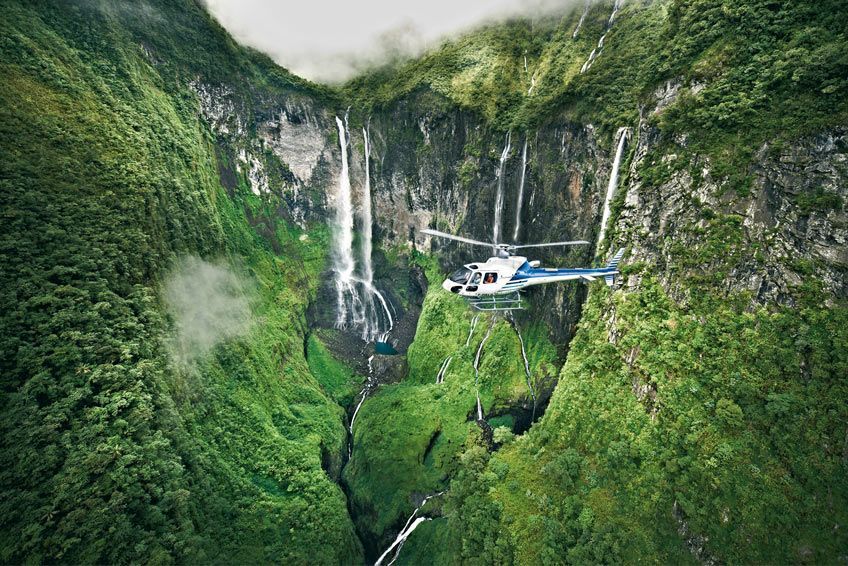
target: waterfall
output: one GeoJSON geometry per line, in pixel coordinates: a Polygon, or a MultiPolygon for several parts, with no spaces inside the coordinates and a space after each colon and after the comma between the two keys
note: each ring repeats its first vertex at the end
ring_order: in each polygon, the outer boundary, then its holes
{"type": "Polygon", "coordinates": [[[533,402],[533,409],[531,421],[535,420],[535,414],[537,402],[535,391],[532,385],[532,375],[529,367],[529,363],[523,338],[517,325],[513,319],[512,324],[519,339],[523,361],[526,378],[528,386],[533,402]]]}
{"type": "Polygon", "coordinates": [[[483,414],[480,400],[478,383],[479,381],[479,365],[484,345],[490,336],[494,323],[494,319],[493,319],[489,326],[486,334],[480,343],[476,353],[473,366],[475,374],[475,386],[478,418],[478,420],[483,420],[483,414]]]}
{"type": "Polygon", "coordinates": [[[493,243],[496,244],[500,243],[500,234],[504,201],[504,187],[505,165],[511,146],[511,131],[506,134],[506,142],[500,158],[499,167],[497,173],[497,191],[495,203],[493,230],[493,243]]]}
{"type": "Polygon", "coordinates": [[[356,417],[369,392],[374,385],[373,376],[373,361],[374,355],[371,355],[368,359],[368,377],[365,385],[358,395],[361,395],[360,400],[355,409],[350,421],[349,426],[350,440],[348,444],[349,460],[352,454],[353,438],[353,428],[356,417]]]}
{"type": "Polygon", "coordinates": [[[592,65],[597,57],[603,49],[605,38],[613,24],[619,10],[620,10],[623,0],[615,0],[614,7],[606,26],[605,31],[602,35],[595,49],[593,49],[588,58],[581,68],[580,73],[585,73],[592,65]]]}
{"type": "Polygon", "coordinates": [[[573,30],[572,38],[575,40],[584,22],[586,17],[589,10],[590,3],[591,2],[587,1],[584,6],[584,10],[580,18],[574,31],[573,30]]]}
{"type": "Polygon", "coordinates": [[[523,204],[527,157],[527,138],[525,134],[525,139],[522,152],[522,165],[516,211],[516,217],[514,230],[512,239],[514,243],[518,241],[521,219],[521,215],[523,204]]]}
{"type": "Polygon", "coordinates": [[[440,368],[436,378],[436,384],[444,383],[444,376],[452,360],[452,356],[448,356],[444,361],[440,368]]]}
{"type": "Polygon", "coordinates": [[[361,250],[363,271],[362,282],[366,292],[367,301],[365,305],[366,311],[366,318],[363,328],[362,336],[364,340],[369,341],[376,339],[385,341],[394,325],[394,319],[384,296],[375,286],[373,282],[373,273],[372,254],[373,250],[372,237],[373,226],[371,198],[370,169],[370,141],[367,128],[363,128],[365,168],[365,182],[363,188],[363,199],[361,213],[363,229],[361,241],[361,250]],[[374,297],[378,298],[385,316],[385,330],[381,330],[381,322],[379,314],[374,305],[374,297]]]}
{"type": "Polygon", "coordinates": [[[429,517],[416,517],[419,511],[431,498],[443,495],[446,492],[442,491],[431,495],[424,498],[420,505],[418,505],[408,519],[405,525],[391,545],[381,555],[373,566],[381,566],[382,562],[391,551],[397,547],[393,557],[387,566],[391,566],[397,559],[404,543],[416,528],[423,522],[433,520],[429,517]]]}
{"type": "Polygon", "coordinates": [[[335,283],[337,294],[337,305],[336,328],[345,328],[352,324],[356,327],[364,322],[359,294],[355,285],[354,274],[355,264],[353,254],[353,231],[354,227],[351,188],[349,173],[346,116],[344,122],[336,116],[342,160],[342,170],[337,184],[335,198],[335,215],[332,233],[333,259],[333,270],[335,274],[335,283]]]}
{"type": "Polygon", "coordinates": [[[336,116],[342,160],[342,168],[334,196],[335,215],[332,230],[332,253],[337,301],[336,327],[342,329],[360,328],[362,340],[369,341],[379,339],[385,341],[394,324],[392,313],[384,296],[374,285],[372,259],[372,220],[370,173],[370,144],[367,130],[363,128],[363,135],[365,143],[365,177],[360,214],[362,226],[362,236],[360,244],[361,274],[355,276],[356,266],[353,251],[354,220],[348,154],[350,136],[347,115],[343,121],[336,116]],[[375,296],[382,308],[377,308],[374,300],[375,296]],[[380,310],[385,316],[381,318],[380,310]]]}
{"type": "Polygon", "coordinates": [[[476,314],[471,321],[469,333],[465,345],[467,348],[470,344],[470,341],[478,323],[480,315],[476,314]]]}
{"type": "Polygon", "coordinates": [[[363,297],[363,303],[365,318],[362,330],[363,340],[370,341],[378,331],[379,323],[379,318],[374,305],[374,295],[372,255],[372,221],[370,175],[370,150],[368,132],[363,126],[362,130],[364,142],[365,164],[365,182],[363,188],[361,211],[362,233],[360,240],[360,249],[363,285],[366,290],[363,297]]]}
{"type": "Polygon", "coordinates": [[[619,128],[617,133],[619,140],[614,160],[604,203],[600,229],[596,245],[596,254],[607,230],[606,229],[610,214],[610,203],[618,183],[618,175],[625,142],[629,131],[628,128],[619,128]]]}

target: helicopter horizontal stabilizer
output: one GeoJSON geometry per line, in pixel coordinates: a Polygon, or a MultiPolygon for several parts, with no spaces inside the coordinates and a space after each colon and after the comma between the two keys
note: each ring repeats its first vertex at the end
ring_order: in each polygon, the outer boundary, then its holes
{"type": "Polygon", "coordinates": [[[596,280],[596,278],[590,275],[581,275],[580,277],[586,281],[588,282],[592,282],[596,280]]]}

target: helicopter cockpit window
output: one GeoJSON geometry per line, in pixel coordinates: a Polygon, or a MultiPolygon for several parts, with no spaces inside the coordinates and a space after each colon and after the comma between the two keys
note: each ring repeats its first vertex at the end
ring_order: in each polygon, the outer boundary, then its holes
{"type": "Polygon", "coordinates": [[[470,283],[472,285],[477,285],[480,283],[482,274],[480,272],[476,272],[473,276],[470,283]]]}
{"type": "Polygon", "coordinates": [[[452,281],[459,284],[464,284],[467,282],[471,272],[469,269],[463,267],[457,270],[451,274],[450,279],[452,281]]]}
{"type": "Polygon", "coordinates": [[[484,278],[484,284],[492,284],[496,282],[497,280],[497,274],[491,272],[486,274],[484,278]]]}

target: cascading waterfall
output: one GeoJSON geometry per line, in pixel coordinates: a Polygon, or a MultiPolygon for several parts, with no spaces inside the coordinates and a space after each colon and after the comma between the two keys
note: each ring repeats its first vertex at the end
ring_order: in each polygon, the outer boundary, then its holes
{"type": "Polygon", "coordinates": [[[472,337],[478,323],[480,315],[476,314],[471,321],[469,333],[465,345],[467,348],[470,344],[470,341],[472,337]]]}
{"type": "Polygon", "coordinates": [[[452,356],[448,356],[444,361],[440,368],[436,378],[436,384],[444,383],[444,377],[447,370],[452,360],[452,356]]]}
{"type": "Polygon", "coordinates": [[[373,250],[372,237],[372,217],[370,171],[370,141],[367,128],[362,129],[364,142],[365,164],[365,182],[363,188],[363,198],[361,215],[363,228],[361,243],[361,250],[363,270],[363,284],[366,290],[367,301],[365,301],[366,317],[363,327],[362,336],[364,340],[369,341],[376,339],[385,341],[394,324],[392,315],[384,296],[375,286],[373,282],[373,273],[372,254],[373,250]],[[386,318],[385,330],[381,330],[381,320],[373,300],[375,296],[379,300],[386,318]]]}
{"type": "Polygon", "coordinates": [[[532,375],[530,369],[524,341],[517,324],[513,319],[512,321],[512,325],[515,330],[519,340],[520,344],[527,384],[533,401],[533,407],[531,421],[535,420],[535,415],[537,404],[537,398],[532,383],[532,375]]]}
{"type": "Polygon", "coordinates": [[[368,359],[368,374],[366,383],[360,393],[360,400],[353,413],[349,425],[349,429],[350,439],[348,443],[348,457],[350,458],[352,454],[353,438],[353,428],[356,417],[369,392],[374,387],[373,374],[373,361],[374,355],[371,355],[368,359]]]}
{"type": "Polygon", "coordinates": [[[337,309],[336,328],[358,327],[364,323],[364,316],[361,299],[358,292],[354,275],[355,265],[353,254],[353,234],[354,226],[351,187],[349,173],[346,116],[344,122],[336,116],[342,160],[342,170],[336,187],[334,224],[332,232],[333,258],[337,296],[337,309]]]}
{"type": "Polygon", "coordinates": [[[483,416],[482,407],[479,394],[479,388],[478,384],[479,380],[479,364],[483,350],[484,345],[490,336],[494,323],[494,318],[493,318],[487,330],[486,334],[480,343],[475,356],[474,364],[473,364],[475,375],[475,386],[478,420],[483,420],[483,416]]]}
{"type": "Polygon", "coordinates": [[[504,200],[504,187],[505,165],[511,146],[511,131],[506,134],[506,142],[500,158],[497,174],[497,191],[495,203],[493,230],[493,243],[500,243],[500,237],[503,210],[504,200]]]}
{"type": "Polygon", "coordinates": [[[396,548],[394,555],[388,566],[391,566],[397,559],[404,543],[416,528],[423,522],[433,520],[429,517],[417,517],[419,510],[431,499],[442,495],[446,492],[442,491],[431,495],[424,498],[420,505],[418,505],[408,519],[405,525],[391,545],[381,555],[373,566],[381,566],[382,562],[390,552],[396,548]]]}
{"type": "Polygon", "coordinates": [[[623,0],[615,0],[614,7],[606,26],[605,31],[599,40],[597,47],[593,49],[588,58],[581,68],[580,73],[585,73],[592,65],[597,57],[603,49],[605,38],[613,24],[619,10],[620,10],[623,0]]]}
{"type": "Polygon", "coordinates": [[[584,10],[580,18],[574,31],[573,30],[572,38],[575,40],[584,22],[589,10],[590,2],[586,1],[584,6],[584,10]]]}
{"type": "Polygon", "coordinates": [[[386,339],[394,324],[392,313],[384,296],[375,286],[373,281],[372,248],[372,221],[370,175],[370,147],[367,130],[363,129],[365,144],[365,167],[366,171],[360,215],[363,229],[360,245],[361,263],[361,276],[355,276],[356,266],[353,251],[354,220],[348,154],[350,133],[347,114],[344,121],[336,117],[342,161],[342,168],[334,197],[335,215],[332,233],[333,267],[337,297],[336,327],[342,329],[357,328],[361,330],[361,337],[366,341],[386,339]],[[380,304],[381,309],[374,304],[375,296],[380,304]]]}
{"type": "Polygon", "coordinates": [[[619,128],[617,133],[619,140],[614,160],[604,203],[600,229],[596,245],[596,254],[599,250],[599,247],[604,238],[610,214],[610,203],[614,195],[618,182],[619,169],[623,153],[624,146],[629,132],[629,128],[619,128]]]}
{"type": "Polygon", "coordinates": [[[522,152],[522,167],[521,171],[519,189],[516,207],[516,218],[512,241],[517,243],[521,222],[521,216],[523,205],[527,158],[527,149],[528,143],[526,134],[522,152]]]}
{"type": "Polygon", "coordinates": [[[362,234],[360,240],[360,249],[363,285],[366,290],[363,296],[363,306],[365,314],[365,320],[362,327],[362,336],[366,341],[370,341],[378,330],[379,319],[374,302],[373,268],[371,256],[372,252],[372,219],[370,185],[370,150],[367,130],[362,128],[365,150],[365,182],[363,188],[362,203],[360,212],[362,227],[362,234]]]}

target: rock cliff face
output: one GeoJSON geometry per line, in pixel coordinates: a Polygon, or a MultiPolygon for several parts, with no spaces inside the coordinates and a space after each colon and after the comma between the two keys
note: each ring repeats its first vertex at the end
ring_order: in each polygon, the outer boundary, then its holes
{"type": "MultiPolygon", "coordinates": [[[[487,126],[474,115],[433,101],[431,95],[421,93],[371,117],[369,123],[375,153],[373,179],[377,233],[384,247],[401,246],[437,251],[444,269],[488,257],[492,250],[428,238],[418,232],[429,226],[484,241],[492,241],[495,204],[499,181],[500,160],[506,144],[506,133],[487,126]]],[[[612,160],[609,140],[599,140],[593,126],[556,121],[531,132],[509,132],[510,142],[503,169],[503,208],[500,232],[504,240],[512,243],[518,214],[521,224],[516,242],[531,243],[582,238],[594,243],[612,160]],[[524,165],[523,204],[517,211],[524,165]],[[526,164],[523,158],[525,140],[527,145],[526,164]]],[[[527,293],[531,307],[544,304],[546,308],[531,312],[545,317],[559,343],[566,344],[579,315],[584,289],[579,285],[538,288],[527,293]]],[[[593,261],[593,245],[572,248],[529,250],[527,255],[548,265],[584,265],[593,261]]]]}
{"type": "MultiPolygon", "coordinates": [[[[421,235],[419,230],[431,226],[486,241],[491,240],[500,161],[506,134],[487,125],[473,113],[457,109],[432,93],[421,92],[373,115],[359,116],[351,109],[350,170],[355,206],[361,206],[365,159],[361,122],[371,137],[371,175],[375,242],[384,249],[437,250],[444,268],[487,257],[491,250],[437,241],[421,235]]],[[[246,172],[253,194],[281,196],[288,207],[280,212],[300,224],[328,221],[334,184],[340,173],[340,153],[332,111],[300,96],[273,102],[261,99],[252,106],[236,102],[234,93],[223,87],[195,85],[200,110],[237,173],[246,172]]],[[[595,243],[612,160],[611,139],[599,139],[594,127],[558,120],[531,132],[510,132],[511,143],[504,162],[502,235],[512,242],[518,213],[521,224],[518,241],[528,243],[582,238],[595,243]],[[522,211],[516,211],[523,168],[526,164],[522,211]],[[526,163],[521,149],[527,144],[526,163]]],[[[566,345],[578,318],[585,291],[581,284],[533,289],[528,295],[531,308],[545,304],[538,312],[549,324],[556,341],[566,345]]],[[[530,251],[532,258],[549,265],[586,265],[593,260],[594,245],[570,248],[530,251]]],[[[378,275],[392,268],[377,260],[378,275]]]]}
{"type": "MultiPolygon", "coordinates": [[[[848,142],[844,127],[776,146],[765,144],[757,152],[744,174],[750,184],[739,191],[715,174],[709,158],[687,151],[687,138],[665,140],[659,130],[644,120],[639,123],[618,229],[619,240],[630,245],[629,262],[643,261],[655,267],[668,294],[684,302],[690,289],[679,285],[680,279],[709,275],[710,271],[726,279],[725,291],[750,293],[752,303],[794,305],[794,291],[806,280],[817,280],[834,301],[848,297],[848,217],[843,206],[848,196],[848,142]],[[730,250],[730,254],[715,254],[710,248],[710,238],[721,238],[730,250]],[[687,262],[686,255],[709,260],[687,262]]],[[[681,87],[675,84],[658,91],[654,116],[669,103],[669,92],[676,93],[681,87]]]]}

